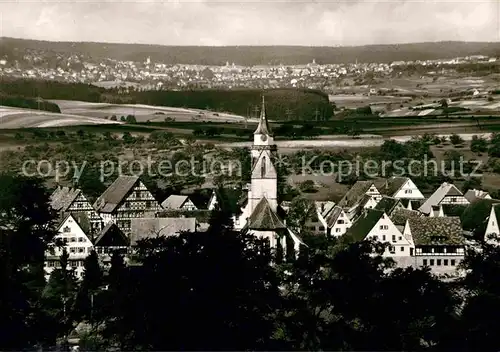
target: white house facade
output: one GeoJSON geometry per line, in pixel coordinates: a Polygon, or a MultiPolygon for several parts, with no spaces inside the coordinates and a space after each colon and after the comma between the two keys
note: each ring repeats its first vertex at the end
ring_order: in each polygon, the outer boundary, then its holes
{"type": "Polygon", "coordinates": [[[91,252],[93,248],[93,245],[91,240],[83,230],[73,216],[70,213],[62,222],[58,229],[58,234],[54,237],[54,241],[58,240],[62,242],[62,247],[56,246],[53,248],[53,252],[47,251],[44,267],[47,279],[56,268],[60,268],[60,257],[63,253],[63,247],[69,255],[68,262],[68,269],[74,270],[77,278],[82,278],[84,270],[84,260],[91,252]]]}

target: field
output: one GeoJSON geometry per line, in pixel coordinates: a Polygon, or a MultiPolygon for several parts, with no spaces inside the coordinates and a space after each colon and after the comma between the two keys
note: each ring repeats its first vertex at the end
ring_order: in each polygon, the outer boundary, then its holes
{"type": "Polygon", "coordinates": [[[28,109],[15,108],[0,106],[0,129],[26,128],[35,127],[40,128],[79,125],[112,124],[121,124],[121,122],[105,120],[100,118],[64,113],[54,113],[28,109]]]}
{"type": "MultiPolygon", "coordinates": [[[[177,121],[188,121],[243,122],[245,117],[236,115],[224,113],[218,113],[202,110],[167,107],[153,106],[137,104],[112,104],[62,100],[50,100],[59,105],[61,112],[69,114],[102,118],[106,118],[115,115],[119,120],[121,116],[135,115],[137,122],[164,122],[166,118],[174,119],[177,121]]],[[[249,122],[257,122],[254,120],[249,118],[249,122]]]]}

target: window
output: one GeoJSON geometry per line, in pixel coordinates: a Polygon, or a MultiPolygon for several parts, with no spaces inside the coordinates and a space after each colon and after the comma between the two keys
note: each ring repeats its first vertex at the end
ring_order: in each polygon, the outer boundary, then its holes
{"type": "Polygon", "coordinates": [[[78,249],[78,253],[84,253],[85,252],[85,248],[83,247],[79,247],[78,249]]]}
{"type": "Polygon", "coordinates": [[[337,231],[337,233],[341,231],[341,229],[340,228],[336,228],[335,231],[336,233],[337,231]]]}
{"type": "Polygon", "coordinates": [[[146,208],[150,208],[151,206],[151,201],[146,201],[145,204],[146,208]]]}
{"type": "Polygon", "coordinates": [[[454,203],[457,202],[457,198],[453,197],[451,197],[450,200],[450,202],[454,203]]]}
{"type": "Polygon", "coordinates": [[[380,230],[387,230],[388,229],[388,225],[380,225],[379,229],[380,227],[380,230]]]}
{"type": "Polygon", "coordinates": [[[76,248],[74,247],[70,247],[70,253],[76,253],[76,248]]]}
{"type": "Polygon", "coordinates": [[[135,194],[136,198],[141,198],[141,192],[140,191],[136,191],[135,194]]]}
{"type": "Polygon", "coordinates": [[[443,265],[446,266],[448,266],[448,260],[446,259],[443,260],[443,265]]]}
{"type": "Polygon", "coordinates": [[[400,251],[403,252],[404,252],[404,247],[400,247],[400,251]]]}
{"type": "Polygon", "coordinates": [[[423,266],[427,266],[427,259],[424,259],[423,262],[423,266]]]}
{"type": "Polygon", "coordinates": [[[430,266],[434,266],[434,259],[430,259],[430,266]]]}
{"type": "Polygon", "coordinates": [[[83,204],[81,203],[77,203],[76,206],[78,208],[83,208],[83,204]]]}
{"type": "Polygon", "coordinates": [[[68,241],[69,242],[76,242],[76,237],[70,237],[68,241]]]}
{"type": "Polygon", "coordinates": [[[382,237],[383,242],[384,241],[386,240],[386,236],[384,234],[382,237]]]}
{"type": "Polygon", "coordinates": [[[394,246],[390,246],[389,249],[390,253],[395,253],[395,247],[394,246]]]}
{"type": "Polygon", "coordinates": [[[82,237],[78,237],[78,242],[83,242],[86,240],[82,237]]]}
{"type": "Polygon", "coordinates": [[[410,256],[413,256],[413,253],[414,249],[412,248],[410,248],[410,256]]]}
{"type": "Polygon", "coordinates": [[[70,227],[66,226],[65,228],[64,226],[63,232],[67,233],[71,231],[70,227]]]}
{"type": "Polygon", "coordinates": [[[450,264],[451,266],[455,266],[456,264],[456,262],[453,258],[451,261],[450,259],[450,264]]]}
{"type": "Polygon", "coordinates": [[[378,240],[378,236],[376,234],[375,236],[374,234],[373,239],[377,241],[378,240]]]}
{"type": "Polygon", "coordinates": [[[262,159],[261,166],[261,178],[264,178],[266,173],[266,158],[265,155],[262,159]]]}
{"type": "Polygon", "coordinates": [[[411,194],[412,192],[412,190],[405,190],[405,194],[411,194]]]}
{"type": "Polygon", "coordinates": [[[77,261],[71,261],[70,264],[71,262],[71,267],[76,267],[77,265],[77,261]]]}
{"type": "Polygon", "coordinates": [[[336,222],[339,224],[344,224],[344,220],[340,219],[336,222]]]}
{"type": "Polygon", "coordinates": [[[437,266],[441,266],[441,259],[437,259],[436,262],[436,264],[437,266]]]}
{"type": "Polygon", "coordinates": [[[392,237],[392,241],[395,242],[396,242],[396,237],[394,234],[392,237]]]}
{"type": "Polygon", "coordinates": [[[322,226],[320,226],[319,229],[319,231],[324,231],[324,227],[322,226]]]}
{"type": "Polygon", "coordinates": [[[402,236],[399,236],[398,240],[399,239],[400,242],[402,240],[402,236]]]}

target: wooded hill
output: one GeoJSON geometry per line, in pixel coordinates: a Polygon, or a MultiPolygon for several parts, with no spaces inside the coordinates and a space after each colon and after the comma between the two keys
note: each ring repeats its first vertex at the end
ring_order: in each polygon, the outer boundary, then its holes
{"type": "Polygon", "coordinates": [[[165,64],[184,64],[223,65],[228,62],[246,66],[276,64],[290,65],[311,63],[314,58],[318,64],[338,63],[373,62],[389,63],[395,61],[407,61],[441,59],[477,55],[500,56],[500,43],[460,42],[444,42],[357,46],[347,47],[316,47],[294,46],[233,46],[215,47],[193,46],[171,46],[136,44],[101,43],[89,42],[54,42],[0,37],[0,52],[5,56],[18,56],[28,49],[67,54],[80,53],[94,59],[108,58],[127,61],[143,61],[149,56],[153,62],[161,62],[165,64]]]}

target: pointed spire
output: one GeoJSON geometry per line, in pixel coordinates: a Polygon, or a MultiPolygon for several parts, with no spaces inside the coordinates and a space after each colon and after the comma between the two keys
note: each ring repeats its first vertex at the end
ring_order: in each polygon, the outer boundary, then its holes
{"type": "Polygon", "coordinates": [[[259,124],[254,134],[262,134],[271,136],[271,131],[269,127],[266,115],[265,106],[265,102],[264,95],[262,95],[262,104],[260,114],[259,124]]]}

